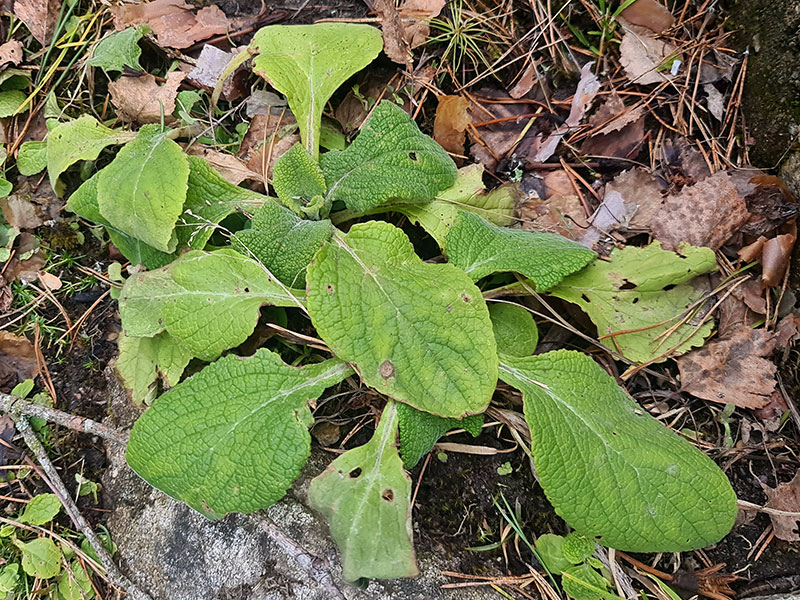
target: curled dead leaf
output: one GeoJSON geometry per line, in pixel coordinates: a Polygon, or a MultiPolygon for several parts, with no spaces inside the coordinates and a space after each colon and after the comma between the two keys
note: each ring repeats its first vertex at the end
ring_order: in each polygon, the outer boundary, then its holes
{"type": "MultiPolygon", "coordinates": [[[[188,81],[210,92],[213,91],[222,73],[236,54],[232,52],[226,52],[212,45],[205,44],[194,68],[187,76],[188,81]]],[[[244,68],[240,67],[226,79],[222,89],[222,97],[227,101],[233,101],[245,95],[248,73],[244,68]]]]}
{"type": "Polygon", "coordinates": [[[160,86],[153,75],[147,74],[140,77],[121,77],[118,81],[109,83],[109,88],[112,102],[123,119],[143,124],[160,122],[163,116],[168,123],[173,120],[172,114],[175,109],[175,101],[180,84],[187,75],[176,71],[168,74],[165,84],[160,86]]]}
{"type": "Polygon", "coordinates": [[[766,241],[763,246],[762,255],[762,287],[774,287],[780,284],[788,266],[792,251],[796,240],[796,236],[791,234],[782,234],[766,241]]]}
{"type": "Polygon", "coordinates": [[[426,43],[430,33],[429,20],[439,15],[446,3],[446,0],[405,0],[399,8],[399,13],[402,19],[404,31],[405,39],[411,49],[416,48],[426,43]]]}
{"type": "Polygon", "coordinates": [[[61,6],[61,0],[15,0],[13,14],[23,22],[37,41],[44,46],[48,44],[55,30],[61,6]]]}
{"type": "Polygon", "coordinates": [[[472,117],[468,114],[469,102],[461,96],[446,95],[439,97],[434,123],[433,137],[444,149],[451,153],[460,155],[464,154],[464,145],[466,138],[466,129],[472,122],[472,117]]]}
{"type": "Polygon", "coordinates": [[[207,162],[225,179],[230,183],[234,185],[238,185],[244,181],[250,180],[257,181],[263,181],[261,175],[253,171],[246,166],[244,162],[235,156],[225,153],[200,145],[191,145],[186,150],[187,154],[201,157],[207,162]]]}
{"type": "Polygon", "coordinates": [[[384,53],[394,62],[405,66],[410,67],[411,63],[411,54],[409,45],[406,40],[404,27],[397,9],[394,0],[375,0],[373,5],[375,10],[381,18],[381,27],[384,44],[384,53]]]}
{"type": "Polygon", "coordinates": [[[272,168],[279,157],[300,140],[296,120],[293,114],[287,110],[276,114],[258,114],[254,116],[240,146],[239,157],[245,162],[246,168],[257,174],[262,181],[271,179],[272,168]]]}

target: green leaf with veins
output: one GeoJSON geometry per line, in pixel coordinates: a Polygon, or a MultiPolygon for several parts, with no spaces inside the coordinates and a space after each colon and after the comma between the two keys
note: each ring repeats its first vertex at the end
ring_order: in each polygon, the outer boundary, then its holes
{"type": "Polygon", "coordinates": [[[6,91],[0,91],[0,118],[4,118],[12,116],[19,107],[24,103],[27,98],[27,94],[18,90],[10,90],[6,91]]]}
{"type": "Polygon", "coordinates": [[[354,225],[346,236],[337,235],[318,252],[307,271],[309,312],[316,330],[338,357],[355,364],[365,382],[382,393],[420,409],[441,416],[459,418],[484,411],[496,386],[497,361],[489,314],[480,292],[463,272],[451,265],[425,263],[418,257],[405,233],[388,223],[375,221],[354,225]]]}
{"type": "Polygon", "coordinates": [[[55,494],[45,493],[47,494],[40,494],[31,499],[18,519],[18,522],[39,526],[48,523],[54,519],[61,509],[61,502],[55,494]]]}
{"type": "Polygon", "coordinates": [[[598,261],[582,271],[566,278],[547,293],[578,305],[587,313],[596,326],[600,336],[616,333],[599,341],[631,361],[646,362],[659,358],[664,361],[668,356],[676,356],[702,344],[713,328],[713,318],[704,324],[691,319],[665,339],[664,334],[679,321],[688,310],[704,296],[703,288],[694,286],[689,282],[696,276],[715,271],[717,267],[714,252],[707,248],[697,248],[684,244],[674,252],[662,250],[659,242],[655,242],[644,248],[627,247],[613,251],[609,261],[598,261]]]}
{"type": "Polygon", "coordinates": [[[21,144],[17,158],[17,167],[21,175],[28,176],[36,175],[45,169],[47,165],[47,142],[41,141],[29,141],[21,144]]]}
{"type": "Polygon", "coordinates": [[[335,359],[298,368],[283,363],[279,356],[266,349],[261,349],[247,359],[228,354],[164,394],[137,421],[132,430],[126,456],[131,467],[153,486],[182,501],[209,518],[219,518],[230,512],[250,513],[269,506],[281,498],[300,472],[310,453],[310,435],[307,428],[314,420],[307,403],[352,373],[347,364],[335,359]]]}
{"type": "Polygon", "coordinates": [[[383,101],[374,109],[373,113],[351,145],[343,151],[329,151],[320,157],[320,166],[324,174],[328,190],[326,200],[331,203],[341,199],[350,211],[366,213],[388,203],[425,203],[431,201],[437,194],[453,185],[456,179],[457,168],[444,149],[431,138],[423,134],[408,114],[391,101],[383,101]]]}
{"type": "Polygon", "coordinates": [[[0,594],[7,594],[15,591],[19,582],[19,577],[20,565],[17,563],[13,563],[9,564],[7,562],[0,572],[0,594]]]}
{"type": "Polygon", "coordinates": [[[43,579],[48,579],[57,575],[61,570],[61,552],[52,540],[46,537],[41,537],[28,542],[24,542],[17,540],[12,540],[12,543],[22,552],[22,559],[21,564],[26,574],[43,579]]]}
{"type": "Polygon", "coordinates": [[[241,231],[231,238],[233,248],[246,255],[251,255],[264,265],[271,273],[286,285],[299,288],[305,287],[306,276],[305,271],[317,251],[331,236],[333,229],[330,220],[314,221],[300,219],[288,209],[274,201],[269,201],[255,213],[252,223],[252,229],[241,231]]]}
{"type": "Polygon", "coordinates": [[[190,251],[168,266],[158,270],[132,276],[127,280],[120,296],[119,305],[124,330],[131,336],[150,337],[165,330],[197,358],[209,361],[218,357],[222,351],[240,345],[255,330],[261,305],[298,306],[301,302],[289,292],[302,296],[302,292],[289,290],[275,282],[256,261],[245,257],[230,249],[222,249],[214,252],[190,251]]]}
{"type": "Polygon", "coordinates": [[[400,452],[406,469],[413,469],[421,458],[428,454],[440,438],[449,431],[456,429],[464,429],[474,437],[480,435],[484,419],[483,415],[474,415],[459,419],[441,417],[420,411],[406,404],[398,403],[397,407],[399,428],[400,452]]]}
{"type": "Polygon", "coordinates": [[[491,302],[489,306],[490,317],[492,322],[493,330],[499,353],[519,357],[532,355],[536,348],[538,341],[538,329],[532,314],[522,306],[503,302],[491,302]]]}
{"type": "Polygon", "coordinates": [[[412,577],[418,574],[411,525],[411,480],[405,472],[396,447],[397,427],[397,403],[388,401],[374,434],[367,444],[347,451],[332,462],[325,471],[312,481],[309,491],[309,505],[323,515],[329,523],[331,534],[340,549],[344,579],[351,582],[362,578],[377,579],[412,577]]]}
{"type": "Polygon", "coordinates": [[[608,581],[597,571],[587,564],[580,564],[582,565],[572,566],[567,568],[562,571],[562,586],[566,594],[574,600],[601,600],[605,598],[619,598],[609,591],[608,581]]]}
{"type": "Polygon", "coordinates": [[[445,250],[450,262],[463,270],[475,281],[497,272],[517,272],[531,279],[538,291],[546,290],[557,284],[566,276],[583,268],[596,257],[595,253],[577,243],[555,234],[497,227],[475,214],[461,210],[445,240],[445,250]]]}
{"type": "Polygon", "coordinates": [[[103,149],[111,145],[123,144],[136,137],[136,132],[126,132],[109,129],[101,124],[90,115],[84,115],[77,119],[60,124],[47,135],[47,165],[50,182],[54,190],[59,191],[58,179],[63,172],[72,165],[81,160],[96,160],[103,149]]]}
{"type": "Polygon", "coordinates": [[[178,242],[174,230],[176,222],[182,213],[187,194],[189,171],[188,158],[176,142],[166,137],[158,125],[146,125],[141,128],[137,137],[121,149],[113,161],[98,173],[97,194],[100,213],[113,227],[163,252],[171,253],[175,251],[178,242]]]}
{"type": "Polygon", "coordinates": [[[62,600],[92,600],[96,595],[89,576],[84,566],[78,560],[74,560],[68,565],[69,573],[66,569],[59,577],[58,582],[58,591],[62,600]]]}
{"type": "Polygon", "coordinates": [[[127,67],[137,70],[142,70],[139,61],[142,51],[138,43],[144,33],[148,33],[149,26],[129,27],[121,31],[111,33],[95,45],[91,58],[85,63],[90,66],[102,68],[107,73],[117,71],[123,71],[127,67]]]}
{"type": "MultiPolygon", "coordinates": [[[[319,204],[322,209],[323,198],[327,190],[324,176],[317,163],[308,153],[302,145],[298,143],[285,153],[276,161],[273,171],[273,186],[281,202],[298,215],[304,215],[303,209],[314,203],[319,204]]],[[[320,216],[326,217],[330,208],[328,205],[326,213],[320,216]]]]}
{"type": "Polygon", "coordinates": [[[318,155],[321,118],[324,107],[335,91],[351,76],[366,66],[380,53],[383,44],[380,30],[371,26],[356,24],[331,23],[325,24],[288,26],[278,25],[265,27],[256,32],[250,46],[259,53],[253,60],[253,72],[266,78],[274,88],[285,95],[289,106],[296,118],[304,145],[314,160],[318,155]]]}
{"type": "Polygon", "coordinates": [[[705,455],[641,409],[612,378],[588,356],[575,351],[559,350],[527,358],[501,357],[500,378],[523,392],[525,418],[531,430],[533,456],[538,480],[559,516],[580,533],[593,538],[598,537],[604,546],[634,552],[680,552],[703,547],[717,542],[730,531],[737,513],[736,496],[725,474],[705,455]]]}
{"type": "Polygon", "coordinates": [[[160,377],[168,388],[177,384],[185,368],[193,357],[192,353],[166,332],[150,337],[134,337],[127,335],[123,330],[118,341],[119,355],[115,367],[125,387],[129,392],[134,403],[138,405],[150,404],[155,397],[157,390],[156,383],[160,377]]]}
{"type": "Polygon", "coordinates": [[[566,539],[562,536],[548,533],[538,537],[535,542],[535,547],[538,555],[537,558],[540,559],[546,569],[553,575],[560,575],[563,570],[572,566],[572,563],[565,558],[563,554],[563,544],[566,539]]]}
{"type": "Polygon", "coordinates": [[[459,208],[479,215],[488,221],[499,226],[509,226],[513,220],[517,192],[515,184],[504,184],[488,192],[483,182],[484,165],[475,163],[465,166],[458,170],[457,179],[451,187],[437,194],[436,201],[441,201],[454,205],[459,208]]]}
{"type": "Polygon", "coordinates": [[[70,197],[65,208],[81,217],[105,227],[111,241],[122,254],[127,259],[134,265],[143,265],[149,269],[156,269],[167,265],[175,259],[175,253],[162,252],[135,238],[130,236],[115,228],[100,214],[97,198],[97,190],[98,174],[97,173],[81,185],[70,197]]]}

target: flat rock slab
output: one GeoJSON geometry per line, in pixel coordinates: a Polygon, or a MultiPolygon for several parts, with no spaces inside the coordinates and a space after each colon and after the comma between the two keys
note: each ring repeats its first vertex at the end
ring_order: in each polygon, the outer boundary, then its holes
{"type": "MultiPolygon", "coordinates": [[[[301,502],[311,478],[320,472],[331,458],[322,454],[314,456],[290,493],[279,503],[263,512],[252,515],[231,515],[215,523],[150,486],[126,465],[123,448],[108,445],[109,466],[103,479],[104,506],[112,511],[107,526],[118,548],[115,559],[124,573],[155,600],[330,600],[330,595],[285,551],[266,533],[267,515],[287,535],[309,553],[327,562],[336,584],[348,600],[430,600],[439,599],[480,600],[498,597],[488,588],[441,589],[447,579],[439,574],[448,567],[436,557],[420,553],[418,559],[421,575],[414,579],[370,582],[364,591],[342,581],[338,556],[325,524],[301,502]]],[[[112,412],[118,417],[116,425],[135,419],[117,385],[113,386],[112,412]]]]}

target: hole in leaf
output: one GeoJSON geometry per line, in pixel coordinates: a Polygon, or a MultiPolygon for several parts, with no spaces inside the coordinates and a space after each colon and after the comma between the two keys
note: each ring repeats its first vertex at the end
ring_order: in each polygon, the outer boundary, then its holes
{"type": "Polygon", "coordinates": [[[415,162],[418,160],[418,157],[416,152],[412,151],[413,152],[409,152],[408,155],[409,159],[415,162]]]}
{"type": "Polygon", "coordinates": [[[381,496],[383,500],[387,501],[388,502],[392,502],[394,498],[393,490],[389,489],[385,489],[387,490],[384,490],[381,496]]]}
{"type": "Polygon", "coordinates": [[[462,300],[466,303],[470,303],[472,298],[465,293],[462,293],[461,296],[462,300]]]}
{"type": "Polygon", "coordinates": [[[592,302],[586,294],[581,294],[581,297],[585,302],[590,303],[592,302]]]}
{"type": "Polygon", "coordinates": [[[395,369],[393,364],[390,360],[386,360],[379,366],[379,372],[382,378],[387,379],[395,375],[395,369]]]}
{"type": "Polygon", "coordinates": [[[249,293],[250,291],[249,287],[245,287],[244,290],[245,293],[249,293]]]}
{"type": "Polygon", "coordinates": [[[332,285],[331,284],[327,284],[325,287],[325,288],[328,293],[333,293],[334,291],[334,289],[332,285]]]}
{"type": "Polygon", "coordinates": [[[638,303],[639,299],[640,298],[634,298],[632,302],[632,304],[634,304],[638,303]]]}
{"type": "Polygon", "coordinates": [[[619,286],[620,291],[621,290],[627,290],[634,289],[638,286],[625,278],[623,285],[619,286]]]}
{"type": "Polygon", "coordinates": [[[668,291],[676,287],[676,285],[674,284],[667,284],[663,289],[663,291],[668,291]]]}
{"type": "Polygon", "coordinates": [[[349,472],[349,477],[353,479],[357,479],[361,474],[363,470],[359,467],[357,467],[349,472]]]}

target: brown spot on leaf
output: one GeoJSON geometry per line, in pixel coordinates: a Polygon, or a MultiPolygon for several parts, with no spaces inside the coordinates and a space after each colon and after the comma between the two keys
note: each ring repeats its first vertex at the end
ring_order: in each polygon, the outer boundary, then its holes
{"type": "Polygon", "coordinates": [[[388,502],[392,502],[394,498],[393,490],[387,488],[387,489],[383,491],[382,496],[381,494],[382,499],[388,502]]]}
{"type": "Polygon", "coordinates": [[[379,373],[384,379],[388,379],[395,376],[395,369],[393,364],[390,360],[386,360],[379,366],[379,373]]]}
{"type": "Polygon", "coordinates": [[[466,303],[470,303],[471,301],[471,297],[465,293],[462,292],[461,296],[462,300],[466,303]]]}

